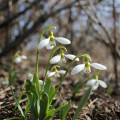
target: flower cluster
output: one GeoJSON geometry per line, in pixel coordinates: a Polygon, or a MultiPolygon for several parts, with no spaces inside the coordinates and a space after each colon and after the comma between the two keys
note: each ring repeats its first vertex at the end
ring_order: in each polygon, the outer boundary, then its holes
{"type": "MultiPolygon", "coordinates": [[[[54,38],[53,33],[50,29],[48,33],[49,37],[48,38],[41,41],[38,45],[38,49],[41,49],[46,46],[47,49],[53,49],[56,45],[56,41],[57,41],[62,44],[67,45],[67,44],[71,44],[70,40],[67,39],[62,37],[55,37],[54,38]]],[[[82,64],[80,64],[74,67],[71,72],[71,75],[74,75],[79,73],[83,70],[86,73],[90,73],[91,71],[90,65],[91,66],[99,70],[104,70],[108,69],[103,65],[98,63],[92,63],[88,62],[90,61],[88,57],[85,56],[84,59],[84,63],[82,64]]],[[[55,56],[50,60],[50,64],[55,64],[60,62],[61,63],[66,63],[66,58],[71,59],[69,60],[73,60],[76,56],[71,54],[65,54],[63,50],[64,49],[60,49],[59,54],[55,56]]],[[[89,80],[87,83],[87,85],[93,85],[93,90],[96,90],[98,88],[99,84],[103,87],[106,88],[107,86],[105,82],[97,79],[91,79],[93,80],[89,80]]],[[[60,77],[60,74],[65,74],[66,71],[64,70],[59,70],[59,72],[55,66],[54,71],[48,71],[47,73],[48,77],[52,77],[52,76],[56,77],[60,77]]],[[[79,58],[76,58],[75,61],[79,61],[79,58]]]]}

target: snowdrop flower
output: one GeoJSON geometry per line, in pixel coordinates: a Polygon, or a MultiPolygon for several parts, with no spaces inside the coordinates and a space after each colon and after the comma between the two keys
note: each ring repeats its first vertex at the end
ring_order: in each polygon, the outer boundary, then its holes
{"type": "Polygon", "coordinates": [[[56,45],[56,41],[57,41],[62,44],[65,44],[66,45],[71,43],[71,41],[65,38],[61,37],[55,37],[54,38],[53,33],[50,29],[49,31],[48,35],[49,33],[49,38],[42,40],[38,45],[38,49],[41,49],[46,46],[47,49],[53,49],[56,45]]]}
{"type": "Polygon", "coordinates": [[[71,75],[73,75],[77,74],[83,70],[84,70],[85,73],[90,73],[91,71],[90,65],[91,66],[97,69],[102,70],[106,70],[107,68],[105,66],[98,63],[89,63],[89,59],[85,57],[85,63],[84,64],[80,64],[74,67],[72,71],[71,70],[71,75]]]}
{"type": "Polygon", "coordinates": [[[60,77],[60,74],[65,74],[66,71],[64,70],[60,70],[58,71],[55,67],[55,71],[53,72],[48,71],[47,73],[48,77],[53,77],[51,76],[60,77]]]}
{"type": "Polygon", "coordinates": [[[42,85],[43,85],[43,80],[39,80],[39,84],[42,85]]]}
{"type": "MultiPolygon", "coordinates": [[[[66,63],[66,61],[65,57],[71,60],[72,60],[77,56],[70,54],[64,54],[62,49],[61,48],[60,52],[61,53],[53,57],[50,61],[51,64],[55,64],[59,62],[64,63],[66,63]]],[[[79,58],[77,58],[76,61],[79,61],[79,58]]]]}
{"type": "Polygon", "coordinates": [[[27,56],[23,55],[21,56],[17,56],[15,59],[15,63],[20,63],[23,59],[27,59],[27,56]]]}
{"type": "Polygon", "coordinates": [[[93,90],[96,90],[99,86],[99,85],[104,88],[107,88],[107,84],[103,81],[102,80],[98,80],[98,76],[95,77],[97,78],[89,80],[87,83],[87,85],[93,85],[93,90]]]}

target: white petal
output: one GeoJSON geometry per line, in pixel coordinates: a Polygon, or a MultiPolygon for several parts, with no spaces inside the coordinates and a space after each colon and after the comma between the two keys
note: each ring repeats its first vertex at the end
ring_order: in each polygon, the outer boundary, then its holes
{"type": "Polygon", "coordinates": [[[98,82],[94,85],[93,86],[93,90],[95,90],[99,87],[99,83],[98,82]]]}
{"type": "Polygon", "coordinates": [[[22,61],[21,57],[17,57],[16,59],[15,57],[15,63],[20,63],[22,61]]]}
{"type": "Polygon", "coordinates": [[[45,39],[41,41],[40,42],[38,45],[38,49],[42,49],[44,47],[48,45],[50,38],[46,38],[48,39],[45,39]]]}
{"type": "Polygon", "coordinates": [[[55,77],[60,77],[59,73],[57,73],[56,72],[55,77]]]}
{"type": "Polygon", "coordinates": [[[88,85],[92,85],[97,81],[94,79],[92,79],[88,81],[87,84],[88,85]]]}
{"type": "MultiPolygon", "coordinates": [[[[76,56],[71,54],[68,54],[64,56],[71,60],[73,60],[76,56]]],[[[79,61],[79,58],[78,58],[74,61],[79,61]]]]}
{"type": "Polygon", "coordinates": [[[33,80],[33,75],[30,79],[31,83],[33,80]]]}
{"type": "Polygon", "coordinates": [[[54,47],[55,46],[50,46],[49,44],[45,47],[49,50],[49,49],[53,49],[54,47]]]}
{"type": "Polygon", "coordinates": [[[60,63],[66,63],[66,61],[65,57],[60,59],[60,63]]]}
{"type": "Polygon", "coordinates": [[[49,72],[48,75],[48,77],[53,77],[51,76],[55,75],[55,72],[49,72]]]}
{"type": "Polygon", "coordinates": [[[64,44],[71,44],[71,41],[65,38],[61,37],[55,37],[55,41],[56,39],[59,43],[64,44]]]}
{"type": "Polygon", "coordinates": [[[27,56],[23,55],[20,57],[23,59],[27,59],[27,56]]]}
{"type": "Polygon", "coordinates": [[[32,73],[28,73],[27,75],[28,77],[32,77],[34,75],[32,73]]]}
{"type": "Polygon", "coordinates": [[[102,80],[98,80],[98,81],[101,87],[102,86],[103,88],[107,88],[107,84],[103,81],[102,80]]]}
{"type": "Polygon", "coordinates": [[[42,85],[43,85],[43,80],[39,80],[39,84],[42,85]]]}
{"type": "Polygon", "coordinates": [[[50,61],[51,64],[54,64],[59,62],[61,58],[61,55],[57,55],[53,57],[50,61]]]}
{"type": "Polygon", "coordinates": [[[84,69],[83,69],[85,73],[90,73],[91,71],[90,65],[89,67],[84,67],[84,69]]]}
{"type": "Polygon", "coordinates": [[[96,63],[91,63],[90,65],[95,68],[101,70],[106,70],[107,68],[103,65],[96,63]]]}
{"type": "Polygon", "coordinates": [[[63,74],[67,73],[66,72],[65,70],[61,70],[59,71],[58,72],[58,73],[63,74]]]}
{"type": "Polygon", "coordinates": [[[80,64],[76,66],[75,66],[71,72],[71,75],[73,75],[77,74],[83,70],[85,65],[86,64],[80,64]]]}
{"type": "Polygon", "coordinates": [[[51,42],[50,40],[46,47],[48,49],[52,49],[56,46],[56,42],[54,41],[51,42]]]}

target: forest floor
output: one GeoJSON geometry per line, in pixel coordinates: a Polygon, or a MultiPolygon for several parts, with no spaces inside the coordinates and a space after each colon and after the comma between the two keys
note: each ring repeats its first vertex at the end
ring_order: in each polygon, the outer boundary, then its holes
{"type": "MultiPolygon", "coordinates": [[[[86,104],[80,113],[77,120],[120,120],[120,95],[115,95],[111,93],[108,93],[106,89],[99,87],[99,89],[95,91],[92,92],[90,97],[86,104]]],[[[8,72],[10,67],[11,59],[12,58],[8,58],[4,57],[1,61],[0,66],[0,120],[2,120],[6,118],[10,118],[15,116],[19,116],[19,112],[18,110],[14,111],[14,108],[15,102],[12,95],[9,87],[7,82],[5,82],[8,78],[8,72]]],[[[87,77],[82,74],[80,75],[83,75],[83,78],[82,78],[79,76],[72,76],[71,78],[70,74],[68,74],[61,87],[58,94],[55,96],[54,101],[61,95],[61,98],[59,104],[60,106],[62,103],[66,103],[70,100],[72,100],[72,102],[71,107],[67,116],[66,120],[71,120],[71,119],[74,114],[77,107],[77,105],[81,98],[84,94],[88,87],[86,85],[84,88],[80,89],[76,96],[74,98],[72,95],[73,90],[75,87],[78,81],[81,79],[85,79],[84,77],[87,77]]],[[[18,73],[17,77],[14,84],[13,90],[15,91],[15,92],[17,98],[19,94],[24,85],[26,79],[24,76],[25,72],[29,72],[34,73],[35,61],[35,57],[31,57],[33,58],[29,58],[29,62],[27,61],[26,61],[15,66],[15,71],[19,72],[18,73]]],[[[46,62],[43,58],[39,60],[41,64],[39,70],[40,68],[40,72],[39,73],[40,79],[43,79],[44,68],[47,62],[47,59],[46,62]]],[[[23,95],[21,100],[20,101],[21,107],[22,105],[23,111],[25,108],[25,106],[27,99],[24,91],[24,95],[23,95]]],[[[60,80],[60,79],[53,78],[52,80],[52,84],[53,86],[57,86],[59,84],[60,80]]],[[[58,117],[58,113],[56,113],[54,117],[54,120],[59,120],[58,117]]],[[[67,68],[63,65],[62,67],[65,68],[67,68]]]]}

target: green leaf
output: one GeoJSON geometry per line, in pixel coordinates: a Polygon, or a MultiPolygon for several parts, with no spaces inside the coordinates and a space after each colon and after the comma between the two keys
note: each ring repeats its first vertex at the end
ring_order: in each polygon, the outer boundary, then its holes
{"type": "Polygon", "coordinates": [[[45,116],[44,120],[49,120],[53,118],[51,117],[53,117],[55,113],[55,109],[52,109],[48,111],[46,117],[45,116]]]}
{"type": "Polygon", "coordinates": [[[17,73],[18,72],[13,73],[13,74],[12,76],[10,71],[9,74],[10,72],[9,79],[9,86],[13,85],[13,83],[16,77],[17,73]]]}
{"type": "Polygon", "coordinates": [[[33,77],[33,83],[34,83],[38,93],[39,93],[39,85],[40,87],[39,83],[39,79],[37,74],[35,73],[33,77]]]}
{"type": "Polygon", "coordinates": [[[11,117],[13,118],[8,118],[3,120],[14,120],[19,119],[17,120],[22,120],[22,118],[18,117],[11,117]]]}
{"type": "Polygon", "coordinates": [[[61,97],[59,97],[55,103],[53,104],[55,105],[51,105],[53,106],[49,109],[54,109],[58,103],[61,97]]]}
{"type": "Polygon", "coordinates": [[[52,87],[49,93],[49,98],[51,104],[52,101],[52,96],[54,95],[55,91],[55,87],[52,87]]]}
{"type": "Polygon", "coordinates": [[[47,113],[46,118],[45,116],[44,120],[51,120],[56,112],[63,108],[65,106],[63,105],[61,106],[56,109],[50,109],[47,113]]]}
{"type": "Polygon", "coordinates": [[[60,112],[59,116],[61,120],[64,120],[69,110],[71,103],[71,101],[69,101],[67,105],[66,104],[64,109],[63,107],[60,111],[60,112]]]}
{"type": "Polygon", "coordinates": [[[26,118],[29,111],[31,107],[31,104],[29,100],[28,100],[25,111],[25,118],[26,118]]]}
{"type": "Polygon", "coordinates": [[[29,93],[34,93],[37,97],[38,95],[38,94],[37,90],[35,86],[30,80],[26,80],[25,86],[27,95],[29,93]]]}
{"type": "Polygon", "coordinates": [[[22,109],[18,102],[16,97],[15,96],[14,92],[11,86],[10,86],[12,93],[13,96],[15,100],[17,105],[22,117],[24,117],[24,114],[22,109]]]}
{"type": "Polygon", "coordinates": [[[43,92],[43,93],[40,99],[40,110],[41,108],[39,119],[42,120],[44,119],[47,114],[49,107],[49,99],[47,93],[43,92]]]}
{"type": "Polygon", "coordinates": [[[31,110],[30,108],[31,113],[34,118],[39,118],[40,112],[40,98],[34,94],[33,95],[31,99],[31,110]]]}
{"type": "Polygon", "coordinates": [[[45,85],[44,88],[44,92],[46,92],[48,94],[50,90],[51,86],[51,79],[49,79],[45,85]]]}
{"type": "Polygon", "coordinates": [[[87,101],[89,97],[92,90],[92,86],[93,87],[92,85],[85,93],[81,99],[81,100],[75,113],[72,119],[72,120],[76,120],[76,119],[78,116],[83,107],[87,101]]]}
{"type": "MultiPolygon", "coordinates": [[[[17,100],[18,100],[18,103],[20,101],[23,94],[24,89],[23,89],[19,96],[17,100]]],[[[17,104],[15,104],[14,110],[16,110],[17,106],[17,104]]]]}

